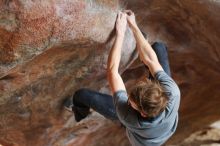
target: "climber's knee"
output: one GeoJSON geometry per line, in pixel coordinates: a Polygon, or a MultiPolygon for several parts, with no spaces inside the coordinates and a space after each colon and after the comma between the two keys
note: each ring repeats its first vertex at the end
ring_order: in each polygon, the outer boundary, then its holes
{"type": "Polygon", "coordinates": [[[88,89],[84,88],[80,88],[82,89],[78,89],[76,92],[75,90],[74,97],[81,97],[87,94],[88,94],[88,89]]]}
{"type": "Polygon", "coordinates": [[[160,42],[155,42],[152,46],[152,47],[156,52],[156,50],[159,51],[167,51],[166,46],[164,43],[160,42]]]}

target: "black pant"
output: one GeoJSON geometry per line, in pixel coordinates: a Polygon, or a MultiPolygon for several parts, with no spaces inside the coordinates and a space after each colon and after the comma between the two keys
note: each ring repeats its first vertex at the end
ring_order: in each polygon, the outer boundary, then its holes
{"type": "MultiPolygon", "coordinates": [[[[117,120],[118,118],[116,114],[116,111],[113,102],[113,98],[111,95],[105,94],[95,91],[88,89],[85,88],[77,90],[73,96],[73,103],[75,107],[73,110],[75,110],[74,114],[79,114],[74,116],[80,117],[82,113],[82,117],[79,119],[81,119],[85,117],[89,114],[89,109],[91,108],[105,117],[112,120],[117,120]]],[[[169,63],[168,59],[168,55],[166,46],[162,43],[157,42],[153,44],[152,47],[156,54],[161,65],[166,73],[171,76],[170,71],[169,63]]],[[[150,74],[149,78],[153,80],[153,76],[150,74]]]]}

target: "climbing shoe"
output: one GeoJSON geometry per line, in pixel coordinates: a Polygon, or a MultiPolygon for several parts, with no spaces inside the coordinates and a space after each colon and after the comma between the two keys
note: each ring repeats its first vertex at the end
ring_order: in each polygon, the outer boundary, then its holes
{"type": "Polygon", "coordinates": [[[83,107],[78,107],[74,106],[73,101],[73,97],[71,97],[67,98],[64,102],[64,108],[69,111],[74,113],[75,119],[77,122],[78,122],[87,117],[90,113],[90,112],[89,108],[83,107]]]}

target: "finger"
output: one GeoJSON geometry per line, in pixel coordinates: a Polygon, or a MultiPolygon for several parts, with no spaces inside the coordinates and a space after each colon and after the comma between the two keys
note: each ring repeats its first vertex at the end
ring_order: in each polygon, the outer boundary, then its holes
{"type": "Polygon", "coordinates": [[[120,10],[120,20],[122,18],[123,14],[120,10]]]}
{"type": "Polygon", "coordinates": [[[117,14],[117,18],[120,19],[121,17],[121,12],[120,10],[117,14]]]}
{"type": "Polygon", "coordinates": [[[120,18],[120,10],[117,14],[117,20],[121,19],[120,18]]]}
{"type": "Polygon", "coordinates": [[[123,12],[122,11],[122,16],[126,16],[127,14],[123,12]]]}
{"type": "Polygon", "coordinates": [[[122,16],[123,19],[126,19],[127,15],[126,13],[123,13],[122,16]]]}

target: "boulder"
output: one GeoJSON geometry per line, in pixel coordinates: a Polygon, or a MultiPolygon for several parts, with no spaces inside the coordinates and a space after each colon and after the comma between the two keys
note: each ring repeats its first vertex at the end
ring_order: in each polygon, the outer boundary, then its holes
{"type": "MultiPolygon", "coordinates": [[[[142,31],[148,34],[150,42],[163,41],[168,47],[172,75],[180,87],[182,96],[181,96],[180,119],[177,131],[173,137],[169,140],[167,144],[177,144],[192,133],[212,123],[220,118],[219,98],[220,76],[219,64],[220,60],[219,40],[220,36],[220,2],[212,0],[198,0],[194,1],[186,0],[178,1],[123,0],[40,0],[36,1],[30,0],[0,0],[0,145],[7,146],[84,146],[104,146],[116,145],[125,146],[129,145],[124,128],[119,123],[108,120],[94,112],[81,122],[75,123],[73,114],[63,110],[63,101],[78,89],[84,87],[110,94],[106,77],[106,68],[107,58],[115,37],[115,21],[118,10],[130,9],[135,12],[137,21],[142,31]]],[[[138,58],[135,41],[131,30],[127,28],[126,35],[123,46],[120,68],[120,72],[128,89],[137,81],[146,77],[147,71],[138,58]]]]}

